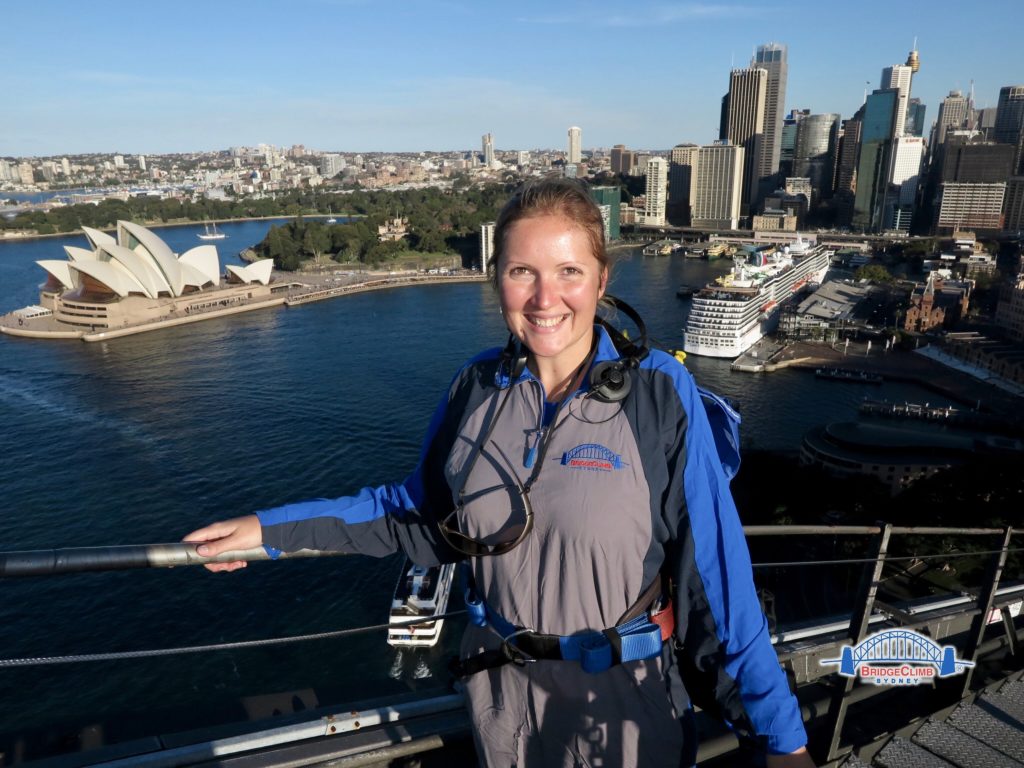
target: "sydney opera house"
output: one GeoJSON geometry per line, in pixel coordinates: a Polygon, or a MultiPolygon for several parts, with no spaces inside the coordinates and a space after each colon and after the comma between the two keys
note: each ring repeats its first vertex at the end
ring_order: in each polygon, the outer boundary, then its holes
{"type": "Polygon", "coordinates": [[[40,288],[39,303],[0,317],[0,331],[13,335],[41,338],[76,338],[99,340],[283,303],[288,285],[270,286],[272,259],[261,260],[243,267],[228,264],[222,279],[216,247],[202,244],[178,256],[152,231],[131,222],[118,221],[115,237],[94,229],[82,227],[91,249],[64,246],[68,260],[42,260],[37,262],[47,273],[47,280],[40,288]]]}

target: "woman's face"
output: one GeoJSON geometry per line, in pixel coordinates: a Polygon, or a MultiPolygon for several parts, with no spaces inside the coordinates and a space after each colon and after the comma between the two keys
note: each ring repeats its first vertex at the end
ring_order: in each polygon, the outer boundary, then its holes
{"type": "Polygon", "coordinates": [[[536,357],[569,368],[579,365],[590,350],[597,304],[605,291],[607,271],[593,254],[590,239],[584,231],[569,220],[559,215],[547,215],[517,220],[508,229],[499,266],[499,291],[502,310],[509,329],[536,357]]]}

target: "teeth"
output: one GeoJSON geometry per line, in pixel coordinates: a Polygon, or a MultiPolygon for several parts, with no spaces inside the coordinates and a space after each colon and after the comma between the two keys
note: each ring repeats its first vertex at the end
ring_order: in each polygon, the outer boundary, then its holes
{"type": "Polygon", "coordinates": [[[567,316],[563,315],[555,318],[543,318],[531,317],[530,319],[533,324],[542,327],[553,327],[559,324],[567,316]]]}

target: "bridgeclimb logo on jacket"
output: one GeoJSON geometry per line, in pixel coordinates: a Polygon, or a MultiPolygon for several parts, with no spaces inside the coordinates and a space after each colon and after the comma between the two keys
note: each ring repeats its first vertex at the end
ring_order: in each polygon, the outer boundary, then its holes
{"type": "Polygon", "coordinates": [[[878,685],[913,685],[959,674],[966,668],[975,666],[973,662],[957,659],[954,646],[941,646],[930,638],[912,630],[898,629],[888,629],[872,634],[855,646],[842,646],[841,658],[821,660],[822,665],[840,665],[839,674],[845,677],[860,677],[862,682],[878,685]]]}
{"type": "Polygon", "coordinates": [[[622,460],[620,455],[599,444],[582,444],[568,451],[564,452],[560,464],[575,469],[610,472],[628,466],[622,460]]]}

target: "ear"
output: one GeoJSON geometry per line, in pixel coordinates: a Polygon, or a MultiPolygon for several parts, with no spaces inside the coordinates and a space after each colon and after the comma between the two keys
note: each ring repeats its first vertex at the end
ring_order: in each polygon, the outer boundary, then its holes
{"type": "Polygon", "coordinates": [[[603,298],[604,294],[605,294],[608,280],[609,272],[608,268],[604,267],[601,272],[599,280],[599,288],[598,299],[603,298]]]}

